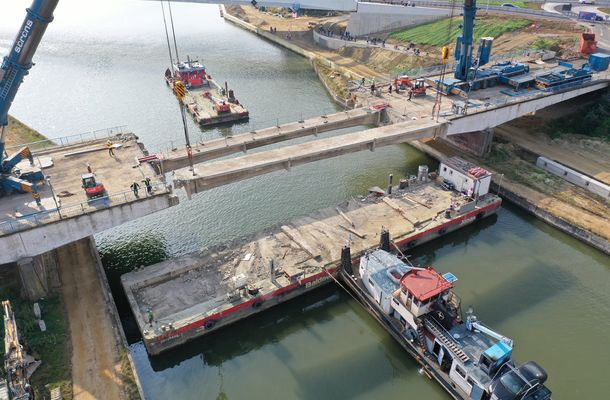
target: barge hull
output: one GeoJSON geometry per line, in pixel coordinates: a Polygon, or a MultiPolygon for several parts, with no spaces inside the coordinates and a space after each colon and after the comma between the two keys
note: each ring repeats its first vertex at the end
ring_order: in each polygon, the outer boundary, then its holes
{"type": "Polygon", "coordinates": [[[367,204],[354,200],[343,205],[345,212],[337,213],[336,209],[327,209],[293,222],[291,227],[285,226],[271,234],[263,234],[258,239],[212,254],[196,254],[158,264],[123,276],[122,283],[149,353],[155,355],[312,290],[331,281],[331,275],[336,276],[340,258],[340,251],[350,230],[363,235],[351,238],[352,257],[356,262],[364,252],[376,248],[379,243],[378,234],[384,226],[392,233],[394,247],[409,249],[459,229],[496,213],[501,205],[501,198],[488,194],[475,206],[472,202],[463,205],[462,212],[457,212],[448,217],[444,212],[458,197],[455,193],[444,191],[437,183],[421,184],[405,196],[410,202],[402,202],[400,195],[391,198],[395,207],[399,202],[403,212],[408,211],[408,216],[402,216],[383,199],[375,199],[367,204]],[[254,284],[261,289],[254,295],[246,294],[234,301],[228,298],[227,292],[217,292],[226,280],[227,271],[244,271],[245,258],[262,260],[258,267],[259,275],[254,277],[254,284]],[[268,274],[259,274],[270,258],[277,260],[279,267],[291,277],[280,277],[275,283],[268,274]],[[146,312],[149,308],[155,311],[155,322],[146,322],[146,312]],[[212,294],[201,294],[209,290],[207,282],[215,287],[212,294]],[[421,203],[424,198],[436,200],[427,205],[421,203]],[[346,217],[356,228],[347,227],[346,217]],[[299,269],[306,271],[298,276],[299,269]]]}

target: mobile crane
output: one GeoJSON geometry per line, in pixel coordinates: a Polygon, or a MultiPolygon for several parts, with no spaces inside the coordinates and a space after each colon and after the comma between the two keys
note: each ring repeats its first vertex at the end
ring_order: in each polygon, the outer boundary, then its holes
{"type": "Polygon", "coordinates": [[[9,194],[14,191],[31,193],[36,202],[40,205],[40,196],[36,183],[44,179],[42,172],[39,168],[34,167],[34,160],[28,147],[23,147],[17,152],[9,156],[5,150],[5,136],[8,130],[8,112],[20,86],[33,64],[32,59],[39,45],[48,25],[53,19],[53,13],[59,0],[33,0],[31,7],[27,9],[27,15],[8,54],[3,60],[0,70],[0,195],[9,194]],[[30,162],[31,167],[25,171],[15,171],[16,164],[27,158],[30,162]]]}

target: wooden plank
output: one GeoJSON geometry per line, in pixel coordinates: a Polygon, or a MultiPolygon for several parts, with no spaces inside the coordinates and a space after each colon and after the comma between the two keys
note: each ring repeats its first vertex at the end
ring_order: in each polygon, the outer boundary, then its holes
{"type": "Polygon", "coordinates": [[[404,198],[410,201],[414,202],[423,206],[429,209],[432,207],[416,199],[414,199],[406,195],[403,195],[404,198]]]}
{"type": "Polygon", "coordinates": [[[310,246],[307,243],[301,235],[299,231],[291,228],[287,226],[283,225],[281,228],[282,232],[285,234],[300,247],[314,259],[319,258],[321,255],[315,250],[310,246]]]}
{"type": "Polygon", "coordinates": [[[338,226],[345,230],[354,234],[360,238],[362,239],[366,238],[366,234],[364,234],[360,232],[353,228],[345,226],[341,224],[338,225],[338,226]]]}
{"type": "Polygon", "coordinates": [[[348,222],[351,227],[355,228],[355,225],[353,221],[344,213],[338,208],[336,208],[337,212],[348,222]]]}
{"type": "Polygon", "coordinates": [[[420,222],[418,220],[414,221],[408,216],[406,211],[399,205],[391,199],[387,197],[384,197],[383,200],[386,204],[396,211],[404,218],[408,221],[414,226],[420,222]]]}

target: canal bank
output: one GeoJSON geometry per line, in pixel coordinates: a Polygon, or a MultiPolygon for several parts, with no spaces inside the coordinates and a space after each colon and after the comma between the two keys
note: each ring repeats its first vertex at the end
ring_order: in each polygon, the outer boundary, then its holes
{"type": "MultiPolygon", "coordinates": [[[[505,174],[497,173],[492,177],[492,187],[501,197],[520,207],[540,220],[602,252],[610,255],[610,241],[606,238],[596,234],[586,229],[581,222],[580,226],[575,222],[566,220],[566,214],[560,214],[556,211],[550,210],[543,194],[516,182],[511,181],[505,174]]],[[[486,162],[443,141],[436,140],[414,141],[411,145],[439,161],[458,155],[474,162],[486,162]]],[[[564,207],[569,208],[574,214],[579,212],[564,203],[564,207]]],[[[555,201],[562,204],[561,200],[557,199],[555,201]]]]}
{"type": "MultiPolygon", "coordinates": [[[[433,400],[447,399],[443,392],[418,373],[418,367],[357,303],[331,285],[163,355],[150,359],[136,333],[128,338],[147,399],[281,398],[320,399],[352,398],[357,399],[390,398],[406,395],[433,400]],[[264,377],[252,371],[265,371],[264,377]],[[267,384],[271,375],[275,385],[267,384]]],[[[598,345],[607,341],[608,280],[610,268],[607,258],[508,204],[496,216],[413,251],[413,262],[434,265],[441,271],[451,271],[459,277],[458,285],[465,304],[473,304],[480,317],[519,342],[519,359],[533,358],[549,368],[552,389],[564,398],[602,398],[610,389],[604,376],[607,347],[598,345]]],[[[136,268],[234,239],[357,196],[373,185],[385,185],[388,172],[398,176],[415,173],[420,163],[436,168],[434,160],[408,146],[394,146],[294,168],[290,174],[280,173],[246,181],[197,196],[179,207],[98,235],[96,239],[127,335],[133,331],[117,292],[117,276],[136,268]]],[[[19,118],[63,135],[83,130],[81,116],[70,116],[72,101],[87,95],[78,91],[101,80],[108,87],[91,88],[97,95],[91,108],[81,108],[83,118],[99,127],[128,122],[145,143],[162,144],[179,127],[174,98],[158,80],[165,66],[166,43],[163,31],[151,33],[132,21],[116,28],[124,9],[116,17],[101,21],[92,16],[78,14],[90,30],[114,30],[122,36],[110,45],[81,39],[82,30],[66,32],[68,41],[57,40],[37,65],[38,73],[29,75],[22,94],[25,101],[15,103],[19,118]],[[137,90],[159,113],[141,112],[125,88],[137,90]],[[47,92],[61,97],[63,107],[47,100],[47,92]],[[142,56],[136,64],[125,57],[136,49],[142,56]],[[63,98],[61,88],[68,85],[75,91],[63,98]],[[57,69],[71,72],[64,77],[56,73],[57,69]],[[46,82],[48,90],[40,91],[40,84],[46,82]]],[[[217,7],[174,3],[174,17],[187,24],[180,39],[191,55],[204,46],[210,69],[226,74],[247,99],[254,118],[262,118],[261,126],[271,126],[277,116],[283,121],[297,121],[296,107],[307,106],[305,117],[318,115],[332,104],[306,62],[218,19],[217,7]],[[265,125],[264,111],[274,110],[273,120],[265,125]],[[241,45],[238,59],[231,58],[237,47],[241,45]]],[[[114,4],[148,20],[159,17],[158,3],[122,2],[114,4]]],[[[208,138],[251,129],[247,126],[201,132],[193,124],[192,131],[208,138]]],[[[61,26],[63,18],[57,18],[55,24],[61,26]]]]}
{"type": "MultiPolygon", "coordinates": [[[[567,218],[568,213],[560,212],[562,207],[560,198],[554,200],[561,206],[552,208],[541,206],[541,199],[547,198],[541,193],[512,181],[504,174],[498,173],[494,178],[495,187],[500,188],[504,198],[512,202],[538,218],[597,249],[610,255],[610,240],[607,236],[595,233],[585,219],[567,218]]],[[[226,20],[258,35],[269,41],[286,48],[310,60],[319,78],[336,102],[345,107],[349,106],[347,100],[338,95],[337,90],[328,84],[329,74],[321,73],[321,67],[338,71],[343,79],[363,78],[352,70],[337,65],[332,61],[314,52],[301,48],[296,44],[243,20],[227,11],[224,5],[220,5],[221,15],[226,20]]],[[[454,155],[465,157],[472,159],[472,154],[463,151],[451,145],[451,152],[442,153],[447,149],[446,145],[433,146],[420,140],[411,144],[415,147],[440,161],[454,155]]],[[[485,161],[477,158],[474,162],[479,163],[485,161]]],[[[565,205],[564,209],[570,205],[565,205]]]]}

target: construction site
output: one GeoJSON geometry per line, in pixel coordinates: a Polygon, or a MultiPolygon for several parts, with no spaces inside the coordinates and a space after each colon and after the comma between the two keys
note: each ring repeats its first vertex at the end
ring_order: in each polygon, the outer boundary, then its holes
{"type": "MultiPolygon", "coordinates": [[[[314,0],[287,8],[274,0],[264,4],[225,1],[219,15],[254,40],[266,39],[264,46],[282,47],[307,58],[336,107],[336,112],[309,112],[284,122],[260,113],[255,100],[266,101],[256,85],[271,85],[278,93],[286,82],[279,74],[257,82],[245,65],[243,77],[220,84],[213,80],[205,63],[214,66],[227,54],[208,61],[179,57],[171,2],[160,2],[163,14],[161,54],[169,50],[170,68],[154,77],[166,89],[159,104],[173,105],[171,120],[176,132],[164,136],[171,145],[164,150],[149,134],[118,126],[48,139],[8,115],[54,13],[59,0],[34,0],[0,71],[1,179],[0,270],[5,343],[0,378],[0,400],[163,398],[150,380],[160,362],[181,358],[185,348],[201,345],[260,313],[329,284],[345,290],[345,273],[378,248],[392,252],[414,270],[430,267],[411,265],[411,254],[470,226],[498,218],[507,200],[603,254],[610,254],[610,182],[606,122],[590,121],[607,100],[610,60],[602,34],[610,25],[587,12],[529,7],[507,13],[503,4],[484,10],[473,0],[455,5],[414,5],[338,0],[331,6],[314,0]],[[330,170],[340,170],[340,160],[366,165],[365,158],[383,159],[386,149],[408,144],[439,161],[417,165],[417,172],[400,165],[400,175],[386,171],[387,182],[370,185],[373,178],[354,177],[369,185],[367,189],[314,210],[308,207],[275,217],[278,193],[292,191],[291,173],[321,162],[330,170]],[[130,254],[118,274],[102,261],[109,254],[99,249],[108,236],[126,239],[125,232],[146,238],[182,224],[200,225],[200,242],[166,252],[166,258],[143,264],[147,254],[130,254]],[[223,219],[232,214],[256,220],[264,207],[270,207],[258,228],[230,233],[236,240],[222,241],[223,219]],[[586,122],[594,136],[570,133],[586,122]],[[256,127],[247,120],[254,118],[273,121],[256,127]],[[221,204],[206,203],[224,192],[221,204]],[[251,209],[243,204],[251,197],[257,201],[251,209]],[[197,215],[211,213],[203,223],[197,215]]],[[[430,375],[428,361],[415,357],[416,364],[453,399],[480,398],[500,390],[502,376],[518,375],[530,391],[546,382],[545,370],[499,369],[477,384],[430,375]],[[541,384],[527,379],[529,373],[545,374],[541,384]]],[[[445,368],[443,353],[458,352],[455,341],[438,330],[424,332],[422,319],[415,334],[426,356],[445,368]],[[426,349],[423,337],[444,339],[426,349]]],[[[381,302],[350,282],[348,294],[397,342],[410,338],[408,330],[394,332],[370,303],[381,302]]],[[[342,182],[325,182],[326,170],[316,178],[332,190],[342,182]]],[[[490,346],[510,342],[492,332],[490,346]]],[[[452,284],[458,278],[444,273],[441,278],[452,284]]],[[[282,100],[268,96],[279,110],[282,100]]],[[[286,63],[287,77],[296,66],[286,63]]],[[[431,301],[444,302],[438,293],[431,301]]],[[[286,90],[288,97],[302,96],[286,90]]]]}

